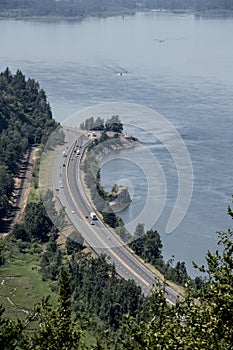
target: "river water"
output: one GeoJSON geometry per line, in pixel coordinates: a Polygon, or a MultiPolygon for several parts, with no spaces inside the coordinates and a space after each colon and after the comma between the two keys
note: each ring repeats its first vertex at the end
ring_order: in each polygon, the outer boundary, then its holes
{"type": "MultiPolygon", "coordinates": [[[[186,215],[180,225],[170,234],[165,233],[166,224],[177,196],[177,178],[176,169],[163,147],[154,148],[148,144],[158,157],[167,181],[167,198],[164,210],[154,226],[161,234],[164,246],[164,256],[167,260],[174,254],[177,260],[186,260],[189,271],[193,276],[192,260],[203,264],[205,252],[216,248],[216,231],[227,228],[231,223],[226,214],[227,205],[231,204],[232,184],[232,133],[233,87],[233,19],[197,19],[191,15],[180,15],[149,13],[139,13],[134,16],[121,16],[102,19],[92,18],[77,22],[45,22],[0,20],[1,37],[0,62],[1,71],[8,65],[13,72],[20,68],[25,74],[38,80],[47,93],[55,117],[59,122],[81,109],[101,103],[114,101],[140,104],[157,111],[173,124],[183,139],[191,156],[194,174],[194,189],[190,205],[186,215]]],[[[132,205],[121,214],[126,223],[139,211],[146,195],[146,181],[139,169],[128,163],[123,162],[124,153],[120,153],[120,159],[107,163],[102,170],[102,183],[108,189],[120,178],[129,179],[134,185],[134,195],[132,205]]],[[[143,138],[143,131],[137,130],[135,135],[143,138]]]]}

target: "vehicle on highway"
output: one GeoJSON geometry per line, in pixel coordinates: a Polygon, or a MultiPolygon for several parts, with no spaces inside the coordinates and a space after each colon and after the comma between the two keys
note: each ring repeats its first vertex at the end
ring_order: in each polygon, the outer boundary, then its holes
{"type": "Polygon", "coordinates": [[[80,150],[78,149],[77,148],[76,155],[77,157],[80,153],[80,150]]]}
{"type": "Polygon", "coordinates": [[[91,212],[90,215],[91,220],[97,220],[97,216],[96,216],[95,212],[91,212]]]}

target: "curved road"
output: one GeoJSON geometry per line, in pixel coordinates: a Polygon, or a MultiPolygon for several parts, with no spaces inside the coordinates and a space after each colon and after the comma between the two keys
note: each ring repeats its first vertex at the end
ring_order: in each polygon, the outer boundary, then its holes
{"type": "MultiPolygon", "coordinates": [[[[62,204],[65,208],[66,212],[74,226],[81,234],[90,247],[98,254],[102,253],[107,255],[110,262],[114,263],[118,274],[125,279],[131,279],[135,280],[136,284],[140,286],[144,294],[148,295],[155,282],[155,277],[152,272],[135,257],[117,238],[113,233],[111,229],[107,228],[100,219],[94,221],[94,225],[92,225],[89,216],[92,209],[84,191],[80,175],[80,166],[83,153],[86,147],[91,141],[79,132],[69,129],[65,130],[66,142],[64,149],[67,153],[67,157],[63,158],[61,154],[56,161],[53,174],[55,187],[60,189],[57,194],[62,204]],[[77,157],[75,153],[78,148],[80,153],[77,157]]],[[[166,286],[166,299],[171,303],[175,303],[179,296],[170,286],[166,286]]]]}

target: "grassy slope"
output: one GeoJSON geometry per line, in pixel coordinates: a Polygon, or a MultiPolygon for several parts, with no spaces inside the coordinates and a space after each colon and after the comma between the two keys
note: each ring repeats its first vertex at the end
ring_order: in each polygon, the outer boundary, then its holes
{"type": "MultiPolygon", "coordinates": [[[[40,301],[44,297],[51,296],[51,302],[55,305],[56,298],[56,294],[52,292],[48,282],[43,280],[39,271],[39,268],[43,247],[38,244],[35,246],[32,244],[20,250],[16,242],[13,242],[10,235],[4,239],[5,249],[5,255],[6,261],[4,265],[0,267],[0,304],[2,304],[5,309],[5,316],[10,319],[23,318],[27,318],[27,312],[33,309],[34,305],[40,301]]],[[[30,202],[36,202],[40,200],[40,195],[39,190],[34,187],[38,183],[39,166],[40,158],[38,157],[34,168],[31,186],[31,190],[27,199],[30,202]]]]}
{"type": "Polygon", "coordinates": [[[51,302],[55,304],[56,297],[54,293],[52,293],[48,283],[43,281],[38,270],[39,262],[41,257],[41,253],[36,252],[35,249],[24,249],[24,252],[20,252],[15,243],[7,241],[7,246],[6,261],[5,265],[0,268],[0,302],[5,308],[5,314],[9,319],[24,318],[27,316],[27,311],[32,310],[34,305],[40,301],[44,297],[51,295],[51,302]]]}

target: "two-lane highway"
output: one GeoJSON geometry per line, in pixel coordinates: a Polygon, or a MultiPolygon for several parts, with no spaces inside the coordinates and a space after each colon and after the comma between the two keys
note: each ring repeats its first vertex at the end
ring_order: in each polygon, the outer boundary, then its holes
{"type": "MultiPolygon", "coordinates": [[[[62,159],[61,156],[55,164],[54,171],[54,182],[56,187],[60,186],[58,197],[65,208],[66,212],[74,226],[81,234],[90,247],[98,254],[106,254],[111,262],[115,264],[116,270],[119,275],[126,279],[133,279],[141,288],[145,295],[149,295],[152,286],[155,282],[155,277],[151,271],[124,246],[120,240],[113,233],[100,219],[94,221],[94,225],[91,224],[90,216],[90,212],[94,211],[84,191],[80,173],[80,166],[85,149],[90,141],[83,135],[78,132],[69,129],[65,130],[66,138],[66,147],[67,157],[62,159]],[[75,153],[78,148],[80,154],[75,153]]],[[[166,297],[169,302],[174,303],[177,299],[178,295],[170,286],[166,286],[166,297]]]]}

